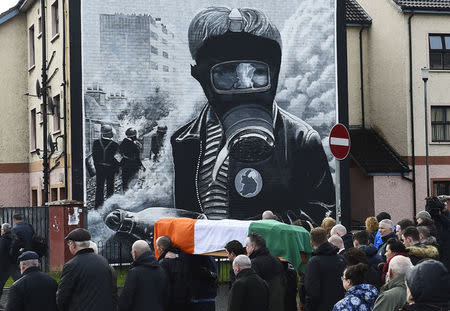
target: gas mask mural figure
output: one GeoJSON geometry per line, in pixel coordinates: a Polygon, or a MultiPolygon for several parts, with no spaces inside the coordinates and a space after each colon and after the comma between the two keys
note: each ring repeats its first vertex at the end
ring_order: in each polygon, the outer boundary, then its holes
{"type": "MultiPolygon", "coordinates": [[[[184,210],[213,219],[259,219],[265,210],[271,210],[286,222],[300,216],[317,224],[325,217],[333,214],[335,203],[335,190],[328,163],[319,135],[309,124],[278,107],[275,101],[281,62],[282,46],[280,33],[263,12],[253,9],[230,9],[222,7],[210,7],[199,12],[191,22],[188,33],[190,53],[195,63],[191,68],[191,75],[200,83],[208,101],[197,118],[177,130],[171,137],[175,177],[175,204],[177,210],[184,210]]],[[[111,228],[119,226],[120,219],[134,216],[126,212],[112,212],[108,220],[111,228]]]]}
{"type": "Polygon", "coordinates": [[[188,209],[204,214],[210,219],[232,218],[243,219],[259,216],[264,210],[270,209],[285,219],[288,209],[298,214],[302,211],[317,222],[331,213],[335,199],[334,187],[327,160],[318,133],[305,122],[279,108],[274,100],[276,93],[281,62],[282,46],[280,33],[263,12],[253,9],[233,9],[213,7],[203,10],[195,16],[190,25],[188,35],[190,52],[196,64],[192,67],[191,74],[202,86],[208,102],[198,117],[175,132],[171,139],[175,169],[175,200],[177,209],[188,209]]]}

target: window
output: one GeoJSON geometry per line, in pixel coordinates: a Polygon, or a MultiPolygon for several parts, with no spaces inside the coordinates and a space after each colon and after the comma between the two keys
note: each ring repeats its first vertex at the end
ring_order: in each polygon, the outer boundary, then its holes
{"type": "Polygon", "coordinates": [[[162,43],[166,45],[168,44],[168,43],[167,39],[163,38],[162,39],[162,43]]]}
{"type": "Polygon", "coordinates": [[[59,33],[59,19],[58,4],[58,0],[57,0],[52,4],[51,8],[52,20],[52,35],[53,37],[59,33]]]}
{"type": "Polygon", "coordinates": [[[53,132],[61,131],[60,130],[60,95],[58,95],[53,97],[53,132]]]}
{"type": "Polygon", "coordinates": [[[42,102],[40,105],[40,115],[39,120],[40,118],[40,123],[44,122],[43,121],[44,109],[44,105],[42,102]]]}
{"type": "Polygon", "coordinates": [[[449,195],[450,193],[450,180],[448,181],[433,181],[433,194],[434,196],[443,195],[449,195]]]}
{"type": "Polygon", "coordinates": [[[166,26],[162,25],[161,29],[162,27],[162,32],[165,34],[169,33],[167,31],[167,30],[166,26]]]}
{"type": "Polygon", "coordinates": [[[34,151],[36,148],[36,109],[32,109],[30,113],[30,150],[34,151]]]}
{"type": "Polygon", "coordinates": [[[59,187],[60,196],[59,194],[59,199],[61,200],[65,200],[66,198],[66,192],[65,187],[61,187],[60,189],[59,187]]]}
{"type": "Polygon", "coordinates": [[[168,58],[169,58],[169,56],[167,52],[163,51],[162,53],[163,57],[168,58]]]}
{"type": "Polygon", "coordinates": [[[29,36],[29,46],[28,44],[29,52],[29,68],[32,68],[35,64],[35,51],[34,32],[34,25],[33,25],[31,26],[30,26],[28,34],[29,36]]]}
{"type": "Polygon", "coordinates": [[[31,198],[31,206],[37,206],[38,199],[37,196],[37,189],[32,189],[31,198]]]}
{"type": "Polygon", "coordinates": [[[444,70],[450,69],[450,34],[438,35],[434,34],[429,36],[429,43],[430,69],[444,70]]]}
{"type": "Polygon", "coordinates": [[[41,18],[39,15],[38,20],[38,35],[39,37],[42,33],[42,25],[41,18]]]}
{"type": "Polygon", "coordinates": [[[163,65],[163,71],[165,72],[169,72],[169,67],[165,65],[163,65]]]}
{"type": "Polygon", "coordinates": [[[158,64],[155,62],[151,61],[150,63],[151,69],[156,70],[158,70],[158,64]]]}
{"type": "Polygon", "coordinates": [[[151,45],[151,53],[158,55],[158,48],[155,47],[151,45]]]}
{"type": "Polygon", "coordinates": [[[51,188],[50,197],[50,201],[57,201],[58,199],[57,195],[58,193],[58,188],[51,188]]]}
{"type": "Polygon", "coordinates": [[[450,141],[450,106],[431,106],[431,116],[432,138],[432,142],[445,142],[450,141]]]}
{"type": "Polygon", "coordinates": [[[150,31],[150,37],[155,40],[158,40],[158,34],[153,31],[150,31]]]}

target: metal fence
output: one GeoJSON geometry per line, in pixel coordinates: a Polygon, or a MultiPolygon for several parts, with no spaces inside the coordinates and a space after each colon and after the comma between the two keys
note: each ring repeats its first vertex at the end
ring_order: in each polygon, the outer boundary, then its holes
{"type": "MultiPolygon", "coordinates": [[[[1,223],[9,223],[13,227],[13,216],[16,214],[20,214],[24,216],[24,221],[32,225],[36,235],[41,237],[45,239],[48,246],[49,244],[49,209],[46,205],[41,207],[4,207],[0,208],[0,217],[1,223]]],[[[47,250],[47,254],[41,258],[41,269],[44,271],[49,271],[49,254],[47,250]]]]}

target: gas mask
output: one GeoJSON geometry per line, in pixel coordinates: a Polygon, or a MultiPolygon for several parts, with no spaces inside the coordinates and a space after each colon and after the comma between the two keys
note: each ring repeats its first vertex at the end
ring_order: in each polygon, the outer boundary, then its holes
{"type": "Polygon", "coordinates": [[[220,151],[213,172],[213,179],[217,174],[218,170],[228,156],[237,161],[250,163],[264,160],[270,157],[274,149],[275,144],[274,129],[276,111],[274,104],[281,58],[281,49],[277,42],[246,33],[229,31],[225,34],[207,40],[199,51],[196,59],[197,65],[192,68],[192,75],[200,82],[212,108],[219,120],[225,135],[224,145],[220,151]]]}

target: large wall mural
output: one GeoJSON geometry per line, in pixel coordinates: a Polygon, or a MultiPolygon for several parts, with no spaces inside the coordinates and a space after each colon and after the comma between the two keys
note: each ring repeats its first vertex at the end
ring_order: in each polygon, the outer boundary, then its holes
{"type": "Polygon", "coordinates": [[[94,240],[105,241],[118,238],[131,241],[137,238],[152,238],[152,224],[160,218],[171,217],[258,219],[264,210],[271,210],[287,223],[300,217],[319,224],[323,217],[334,214],[335,207],[334,176],[334,161],[329,151],[327,134],[336,121],[335,31],[335,1],[295,0],[287,1],[281,6],[269,1],[222,1],[219,7],[214,1],[134,1],[130,3],[114,0],[98,2],[84,0],[81,4],[84,157],[85,161],[85,201],[89,211],[88,222],[94,240]]]}

